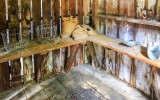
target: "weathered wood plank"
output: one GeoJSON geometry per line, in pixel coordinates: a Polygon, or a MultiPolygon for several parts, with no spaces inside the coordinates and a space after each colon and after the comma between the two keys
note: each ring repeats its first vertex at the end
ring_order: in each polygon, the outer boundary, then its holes
{"type": "Polygon", "coordinates": [[[30,13],[31,15],[30,8],[30,0],[22,0],[22,6],[21,4],[22,8],[22,12],[21,10],[22,14],[21,12],[22,16],[22,28],[26,28],[30,29],[31,25],[31,20],[30,22],[31,17],[30,13]]]}
{"type": "Polygon", "coordinates": [[[11,68],[12,82],[12,87],[16,87],[22,84],[21,81],[21,66],[20,59],[15,60],[11,61],[11,68]]]}
{"type": "Polygon", "coordinates": [[[44,0],[42,4],[43,4],[43,9],[42,7],[43,13],[43,24],[50,24],[51,22],[51,0],[44,0]]]}
{"type": "Polygon", "coordinates": [[[98,59],[97,61],[97,56],[95,51],[93,43],[89,42],[87,42],[87,45],[91,54],[91,55],[93,62],[94,66],[97,67],[99,66],[98,61],[97,63],[98,59]]]}
{"type": "Polygon", "coordinates": [[[124,17],[120,17],[108,15],[104,15],[100,14],[98,16],[102,18],[113,19],[119,21],[123,21],[133,23],[145,25],[154,26],[160,27],[160,23],[155,21],[149,21],[138,19],[128,18],[124,17]]]}
{"type": "Polygon", "coordinates": [[[41,9],[40,11],[41,7],[41,2],[38,0],[32,0],[32,6],[33,20],[33,28],[34,32],[33,30],[34,35],[33,33],[34,39],[38,37],[37,36],[35,28],[39,25],[40,25],[41,15],[41,9]]]}
{"type": "MultiPolygon", "coordinates": [[[[6,27],[6,15],[5,4],[5,0],[0,0],[1,4],[0,2],[0,24],[1,22],[0,27],[0,32],[5,31],[6,27]]],[[[0,44],[3,44],[2,36],[0,34],[0,44]]]]}
{"type": "MultiPolygon", "coordinates": [[[[41,69],[42,73],[41,71],[43,77],[46,77],[51,75],[52,71],[52,64],[53,66],[52,62],[53,64],[52,59],[52,51],[51,51],[46,54],[42,55],[42,59],[40,60],[43,60],[39,62],[43,62],[41,64],[41,69]]],[[[51,24],[51,0],[47,0],[43,1],[42,5],[43,4],[42,8],[43,12],[43,24],[51,24]]]]}
{"type": "Polygon", "coordinates": [[[18,9],[17,11],[18,7],[18,0],[8,0],[8,9],[9,13],[8,11],[9,23],[9,29],[18,29],[19,25],[18,16],[18,9]]]}
{"type": "Polygon", "coordinates": [[[72,66],[73,61],[74,62],[76,55],[77,52],[79,47],[79,44],[76,45],[71,47],[71,52],[72,52],[67,60],[65,67],[65,72],[67,72],[67,74],[72,66]]]}
{"type": "Polygon", "coordinates": [[[69,5],[70,3],[69,7],[70,13],[71,16],[76,17],[76,0],[68,0],[70,1],[69,5]]]}
{"type": "Polygon", "coordinates": [[[62,18],[63,17],[67,17],[68,16],[69,4],[68,6],[69,3],[68,2],[70,1],[66,0],[62,0],[61,3],[61,7],[62,5],[61,10],[62,10],[61,13],[62,18]]]}
{"type": "Polygon", "coordinates": [[[33,70],[32,57],[30,56],[31,57],[27,57],[23,58],[23,77],[24,83],[26,83],[33,80],[34,75],[33,74],[33,70]]]}
{"type": "MultiPolygon", "coordinates": [[[[78,18],[79,22],[78,20],[79,24],[83,24],[83,3],[84,5],[83,0],[78,0],[78,18]]],[[[85,9],[85,8],[84,7],[84,9],[85,9]]]]}
{"type": "Polygon", "coordinates": [[[0,66],[0,91],[2,91],[10,88],[10,78],[9,67],[9,63],[7,62],[3,63],[1,63],[0,66]]]}
{"type": "Polygon", "coordinates": [[[57,26],[57,35],[61,34],[60,33],[60,24],[59,20],[60,16],[60,0],[52,0],[52,4],[53,2],[52,7],[53,5],[52,9],[53,19],[53,24],[54,22],[57,26]]]}
{"type": "MultiPolygon", "coordinates": [[[[22,20],[21,18],[22,22],[22,31],[24,35],[25,34],[26,34],[30,36],[30,30],[23,30],[24,29],[31,29],[31,16],[30,5],[31,1],[29,0],[22,0],[22,5],[21,3],[22,9],[21,13],[22,15],[22,20]]],[[[24,83],[27,83],[28,81],[32,81],[34,76],[33,75],[33,70],[32,57],[26,57],[24,58],[23,59],[23,77],[24,83]]]]}
{"type": "Polygon", "coordinates": [[[56,74],[60,72],[61,71],[60,58],[60,49],[56,50],[54,50],[53,53],[53,74],[56,74]]]}

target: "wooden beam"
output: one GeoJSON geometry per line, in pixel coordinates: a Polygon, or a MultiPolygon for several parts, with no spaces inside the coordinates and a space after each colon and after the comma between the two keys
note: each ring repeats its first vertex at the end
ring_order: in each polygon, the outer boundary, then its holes
{"type": "Polygon", "coordinates": [[[98,62],[96,54],[93,43],[89,42],[86,42],[90,52],[91,52],[91,54],[93,61],[95,67],[98,67],[98,62]]]}
{"type": "Polygon", "coordinates": [[[0,93],[2,91],[10,88],[10,84],[9,71],[9,63],[7,62],[5,63],[0,63],[0,93]]]}
{"type": "Polygon", "coordinates": [[[100,35],[100,33],[98,36],[94,37],[90,37],[88,38],[90,42],[92,42],[98,44],[102,46],[118,52],[125,54],[131,57],[147,63],[157,67],[160,68],[160,60],[158,60],[154,61],[149,59],[147,55],[147,48],[145,47],[140,46],[136,46],[131,48],[132,47],[128,47],[120,44],[122,44],[122,41],[118,39],[114,39],[110,37],[104,35],[100,35]]]}
{"type": "Polygon", "coordinates": [[[78,52],[79,44],[78,44],[76,45],[75,45],[71,47],[71,53],[68,59],[67,60],[65,68],[65,72],[68,73],[70,69],[71,68],[76,56],[77,50],[78,52]]]}
{"type": "Polygon", "coordinates": [[[136,46],[132,48],[121,45],[122,41],[118,40],[119,39],[114,39],[110,37],[100,34],[96,36],[90,36],[87,38],[82,40],[74,41],[73,39],[69,38],[65,39],[61,39],[54,43],[49,45],[38,45],[36,41],[31,41],[33,42],[29,44],[28,48],[26,48],[26,50],[19,52],[18,53],[14,52],[9,53],[2,56],[0,56],[0,63],[6,62],[10,60],[13,60],[18,59],[22,57],[25,57],[41,53],[42,52],[50,51],[59,49],[60,48],[69,47],[67,46],[75,45],[86,42],[90,41],[91,42],[98,44],[102,46],[113,50],[127,55],[131,57],[142,61],[157,67],[160,68],[160,61],[154,61],[150,60],[147,56],[147,49],[146,47],[136,46]]]}
{"type": "Polygon", "coordinates": [[[71,38],[65,38],[67,39],[63,39],[55,40],[57,41],[52,44],[46,45],[41,45],[39,44],[35,41],[30,42],[26,49],[17,53],[18,52],[11,52],[6,54],[2,56],[0,56],[0,63],[6,62],[10,60],[13,60],[18,59],[22,57],[25,57],[41,53],[41,52],[45,52],[60,49],[58,48],[63,48],[74,45],[85,42],[88,40],[86,39],[75,41],[71,38]]]}
{"type": "Polygon", "coordinates": [[[96,15],[101,18],[111,19],[119,21],[123,21],[132,23],[139,24],[147,25],[160,27],[160,22],[154,21],[150,21],[138,19],[131,18],[119,17],[114,16],[110,15],[106,15],[98,14],[100,15],[96,15]]]}

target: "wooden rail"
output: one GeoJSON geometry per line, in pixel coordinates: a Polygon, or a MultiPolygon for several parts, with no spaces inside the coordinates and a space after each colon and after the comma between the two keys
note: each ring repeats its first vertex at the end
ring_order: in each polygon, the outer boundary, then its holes
{"type": "Polygon", "coordinates": [[[130,48],[132,47],[127,47],[121,44],[123,42],[117,39],[114,39],[110,37],[103,35],[98,34],[100,35],[96,36],[90,36],[85,39],[81,40],[75,41],[74,40],[70,38],[64,39],[60,39],[55,42],[55,43],[48,45],[39,45],[35,42],[37,41],[32,41],[29,45],[27,49],[24,50],[26,51],[17,52],[19,53],[13,52],[9,53],[2,56],[0,56],[0,63],[6,62],[10,60],[12,60],[19,59],[19,58],[33,55],[38,54],[40,53],[49,51],[54,50],[61,48],[67,47],[73,45],[75,45],[81,43],[90,41],[91,42],[98,44],[102,46],[113,50],[127,55],[131,57],[147,63],[157,67],[160,68],[160,62],[159,60],[155,61],[150,60],[147,56],[147,48],[145,47],[137,46],[130,48]]]}
{"type": "Polygon", "coordinates": [[[101,14],[97,15],[97,16],[101,18],[111,19],[119,21],[123,21],[133,23],[147,25],[160,27],[160,22],[154,21],[150,21],[138,19],[130,18],[122,17],[118,17],[110,15],[106,15],[101,14]]]}

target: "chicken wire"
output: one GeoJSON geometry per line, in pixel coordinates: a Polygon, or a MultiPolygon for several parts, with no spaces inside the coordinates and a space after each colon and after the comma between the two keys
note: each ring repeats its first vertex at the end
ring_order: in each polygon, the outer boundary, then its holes
{"type": "Polygon", "coordinates": [[[36,29],[37,37],[38,39],[38,43],[46,44],[54,42],[55,38],[58,37],[57,34],[57,26],[53,24],[52,26],[49,24],[44,24],[42,25],[38,25],[36,29]]]}
{"type": "Polygon", "coordinates": [[[19,30],[13,29],[14,30],[9,30],[9,32],[1,32],[2,37],[4,46],[4,48],[7,52],[16,51],[20,51],[26,48],[28,44],[29,40],[30,33],[30,29],[22,29],[22,33],[19,32],[19,30]]]}

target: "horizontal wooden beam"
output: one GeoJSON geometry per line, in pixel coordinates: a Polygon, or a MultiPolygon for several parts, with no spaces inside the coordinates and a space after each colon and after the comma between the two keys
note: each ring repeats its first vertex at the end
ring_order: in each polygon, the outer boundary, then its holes
{"type": "Polygon", "coordinates": [[[145,47],[140,46],[136,46],[131,48],[132,47],[129,47],[122,45],[122,41],[121,40],[112,38],[107,36],[102,35],[98,34],[100,35],[93,37],[88,37],[89,41],[93,42],[94,43],[98,44],[102,46],[118,52],[125,54],[131,57],[147,63],[156,67],[160,68],[160,59],[155,61],[149,59],[147,55],[147,48],[145,47]]]}
{"type": "Polygon", "coordinates": [[[89,41],[98,44],[102,46],[113,50],[127,55],[131,57],[147,63],[152,65],[158,68],[160,68],[160,62],[159,60],[155,61],[149,59],[147,55],[147,48],[145,47],[137,46],[130,48],[132,47],[127,47],[123,45],[120,44],[123,42],[117,39],[114,39],[110,37],[103,35],[98,34],[100,35],[96,36],[90,36],[85,39],[81,40],[75,41],[71,38],[62,39],[56,40],[58,41],[54,43],[49,45],[38,45],[36,41],[32,41],[29,45],[24,51],[18,52],[19,53],[13,52],[9,53],[2,56],[0,56],[0,63],[6,62],[10,60],[13,60],[18,59],[22,57],[25,57],[41,53],[42,52],[50,51],[55,50],[61,48],[67,47],[73,45],[79,44],[84,42],[88,42],[89,41]]]}
{"type": "Polygon", "coordinates": [[[111,19],[119,21],[123,21],[132,23],[139,24],[147,25],[160,27],[160,22],[154,21],[150,21],[138,19],[131,18],[121,17],[116,16],[118,17],[110,15],[108,15],[98,14],[100,15],[97,15],[98,17],[107,19],[111,19]]]}
{"type": "Polygon", "coordinates": [[[74,45],[82,43],[88,41],[87,37],[86,39],[74,41],[72,38],[68,38],[64,39],[61,39],[55,40],[55,42],[51,44],[43,45],[38,44],[36,41],[31,41],[25,50],[17,52],[4,53],[4,55],[0,54],[1,55],[3,56],[0,56],[0,63],[6,62],[12,60],[18,59],[22,57],[26,57],[29,56],[43,53],[49,51],[56,50],[62,48],[63,48],[74,45]]]}

